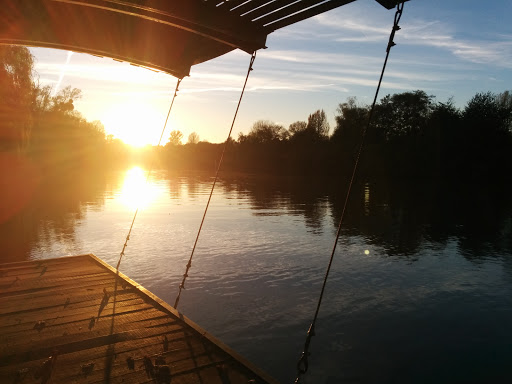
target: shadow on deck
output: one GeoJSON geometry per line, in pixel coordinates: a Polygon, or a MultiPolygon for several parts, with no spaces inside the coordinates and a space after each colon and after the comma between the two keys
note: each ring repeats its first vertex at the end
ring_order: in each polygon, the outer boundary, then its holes
{"type": "Polygon", "coordinates": [[[116,280],[116,270],[92,254],[60,258],[4,264],[0,265],[0,383],[193,383],[205,384],[278,383],[150,292],[121,273],[116,280]]]}

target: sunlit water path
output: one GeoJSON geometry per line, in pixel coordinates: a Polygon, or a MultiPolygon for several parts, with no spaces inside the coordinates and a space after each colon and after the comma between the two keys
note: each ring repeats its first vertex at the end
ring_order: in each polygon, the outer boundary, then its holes
{"type": "MultiPolygon", "coordinates": [[[[340,242],[311,350],[310,370],[305,383],[431,383],[500,382],[512,380],[512,262],[510,236],[512,226],[510,216],[501,217],[499,228],[482,238],[470,238],[469,222],[448,215],[447,222],[437,223],[434,215],[427,220],[422,216],[432,209],[420,194],[416,195],[418,213],[410,213],[411,206],[400,206],[387,192],[370,185],[364,185],[355,191],[354,203],[340,242]]],[[[297,361],[313,314],[333,241],[340,208],[338,194],[332,189],[314,185],[308,180],[283,181],[275,179],[239,176],[235,178],[223,178],[216,189],[179,308],[186,315],[284,383],[293,382],[297,361]]],[[[207,175],[171,175],[163,171],[154,172],[146,186],[144,170],[135,168],[128,171],[112,173],[102,181],[102,187],[81,200],[78,208],[64,209],[58,216],[37,218],[43,223],[28,252],[28,258],[43,258],[86,253],[94,253],[112,265],[116,264],[136,206],[139,212],[121,268],[123,272],[171,304],[175,299],[211,187],[212,177],[207,175]]]]}

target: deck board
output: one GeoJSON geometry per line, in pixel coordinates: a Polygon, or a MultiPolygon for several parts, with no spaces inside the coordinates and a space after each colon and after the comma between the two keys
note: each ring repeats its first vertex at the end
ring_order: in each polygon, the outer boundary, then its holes
{"type": "Polygon", "coordinates": [[[231,350],[146,289],[120,273],[116,281],[116,271],[92,254],[54,259],[0,264],[0,383],[128,383],[216,384],[277,383],[273,379],[231,350]],[[164,361],[170,372],[170,377],[164,378],[147,372],[144,363],[146,357],[154,364],[157,358],[164,361]],[[50,380],[44,381],[42,366],[52,366],[50,380]],[[56,356],[53,365],[47,362],[51,355],[56,356]],[[130,368],[128,361],[134,362],[130,368]]]}

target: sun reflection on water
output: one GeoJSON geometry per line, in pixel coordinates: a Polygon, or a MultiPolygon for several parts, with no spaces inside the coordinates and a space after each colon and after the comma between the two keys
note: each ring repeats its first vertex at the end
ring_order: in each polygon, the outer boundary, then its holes
{"type": "Polygon", "coordinates": [[[133,167],[126,172],[123,185],[120,194],[120,201],[127,207],[134,210],[137,209],[144,209],[150,206],[150,205],[157,197],[159,193],[159,190],[156,185],[151,183],[151,181],[146,182],[147,174],[141,167],[133,167]]]}

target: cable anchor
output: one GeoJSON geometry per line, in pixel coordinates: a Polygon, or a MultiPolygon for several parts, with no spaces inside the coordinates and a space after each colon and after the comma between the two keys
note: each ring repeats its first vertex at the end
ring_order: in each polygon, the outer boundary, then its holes
{"type": "Polygon", "coordinates": [[[399,27],[399,22],[401,18],[403,10],[404,2],[397,4],[397,10],[395,14],[394,21],[394,25],[393,25],[386,51],[387,52],[389,53],[390,49],[397,44],[394,41],[395,33],[401,29],[400,25],[399,27]]]}

